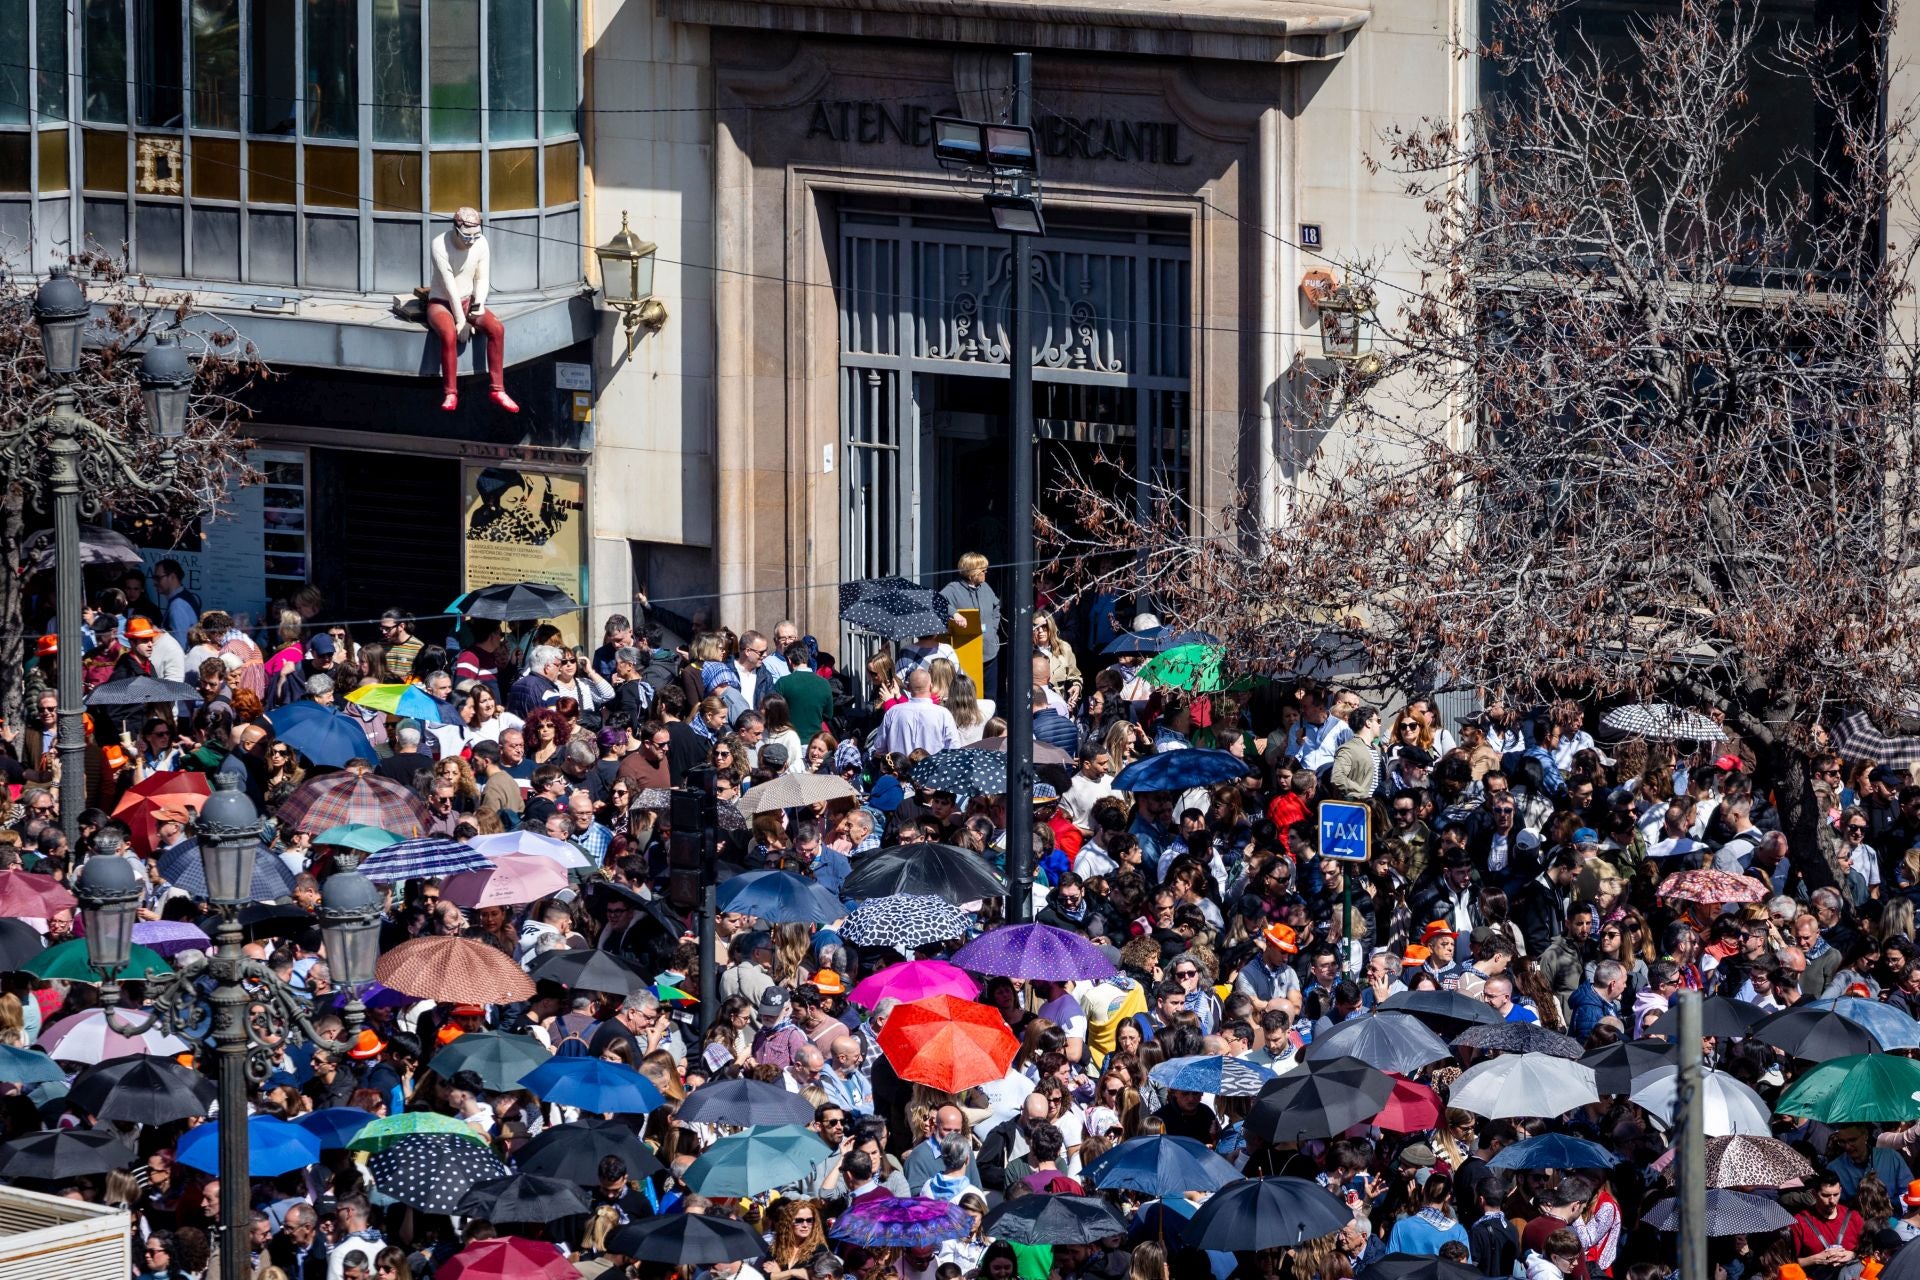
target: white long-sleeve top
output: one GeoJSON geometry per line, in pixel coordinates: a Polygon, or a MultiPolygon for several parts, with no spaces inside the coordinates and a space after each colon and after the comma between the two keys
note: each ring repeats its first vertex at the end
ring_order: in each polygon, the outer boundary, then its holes
{"type": "Polygon", "coordinates": [[[474,307],[484,308],[489,286],[490,252],[486,238],[481,236],[468,246],[461,246],[451,228],[434,238],[432,250],[433,276],[428,295],[447,304],[458,319],[464,319],[463,301],[470,298],[474,307]]]}

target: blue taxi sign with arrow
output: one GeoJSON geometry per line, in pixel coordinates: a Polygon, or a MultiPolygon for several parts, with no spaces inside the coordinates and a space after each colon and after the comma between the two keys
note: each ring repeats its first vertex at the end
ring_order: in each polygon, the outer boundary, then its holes
{"type": "Polygon", "coordinates": [[[1370,848],[1372,810],[1368,804],[1329,800],[1321,802],[1319,809],[1319,853],[1323,857],[1347,861],[1367,861],[1370,848]]]}

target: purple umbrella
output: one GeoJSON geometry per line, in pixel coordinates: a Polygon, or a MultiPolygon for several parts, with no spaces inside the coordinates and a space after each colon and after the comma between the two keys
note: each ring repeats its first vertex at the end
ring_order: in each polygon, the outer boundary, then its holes
{"type": "Polygon", "coordinates": [[[1040,923],[996,928],[962,947],[951,959],[956,966],[975,973],[1016,978],[1056,980],[1096,980],[1113,976],[1117,969],[1091,942],[1069,931],[1040,923]]]}
{"type": "Polygon", "coordinates": [[[134,943],[148,947],[164,957],[171,958],[185,950],[210,950],[213,944],[208,934],[188,921],[139,921],[134,925],[132,939],[134,943]]]}
{"type": "MultiPolygon", "coordinates": [[[[362,989],[360,996],[363,1005],[368,1009],[386,1009],[403,1007],[417,1002],[417,998],[395,990],[377,982],[371,982],[362,989]]],[[[332,1001],[335,1008],[344,1008],[351,998],[351,993],[341,990],[332,1001]]]]}
{"type": "Polygon", "coordinates": [[[832,1238],[868,1248],[895,1247],[911,1248],[929,1246],[966,1235],[971,1231],[971,1223],[965,1212],[955,1203],[923,1197],[894,1197],[883,1193],[861,1199],[843,1214],[831,1233],[832,1238]]]}

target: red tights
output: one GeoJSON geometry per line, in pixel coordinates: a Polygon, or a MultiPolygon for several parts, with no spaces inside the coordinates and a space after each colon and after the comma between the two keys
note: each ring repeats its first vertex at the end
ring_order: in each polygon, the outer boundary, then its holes
{"type": "MultiPolygon", "coordinates": [[[[444,392],[449,395],[456,394],[458,373],[457,334],[458,326],[453,312],[447,302],[431,297],[426,304],[426,322],[440,340],[444,392]]],[[[483,310],[479,316],[471,315],[471,298],[463,301],[473,330],[486,337],[488,372],[491,389],[497,392],[504,391],[504,329],[496,314],[490,310],[483,310]]]]}

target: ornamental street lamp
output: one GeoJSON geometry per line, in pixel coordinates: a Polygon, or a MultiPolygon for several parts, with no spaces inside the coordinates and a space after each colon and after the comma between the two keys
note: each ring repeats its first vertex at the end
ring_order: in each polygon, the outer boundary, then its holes
{"type": "Polygon", "coordinates": [[[639,327],[657,331],[664,326],[668,316],[665,304],[653,296],[656,244],[641,240],[629,228],[627,212],[623,211],[621,228],[607,243],[595,249],[601,272],[602,294],[608,305],[621,313],[628,354],[632,355],[639,327]]]}
{"type": "Polygon", "coordinates": [[[248,1280],[250,1204],[242,1189],[250,1185],[247,1116],[250,1087],[266,1080],[287,1045],[301,1039],[334,1053],[346,1053],[365,1016],[358,990],[372,980],[381,920],[381,895],[359,871],[337,871],[323,886],[320,915],[324,948],[335,977],[351,995],[344,1012],[347,1038],[336,1042],[317,1033],[304,1001],[261,961],[247,957],[238,914],[248,902],[255,861],[262,851],[263,821],[234,776],[215,774],[212,793],[194,827],[218,919],[215,954],[185,952],[176,971],[147,981],[149,1011],[131,1023],[118,1017],[121,992],[116,977],[128,961],[142,885],[116,834],[99,835],[73,886],[85,927],[89,963],[101,980],[101,1005],[112,1030],[136,1036],[156,1026],[216,1054],[219,1098],[219,1178],[226,1193],[221,1196],[221,1280],[248,1280]]]}

